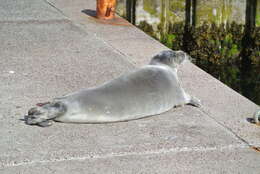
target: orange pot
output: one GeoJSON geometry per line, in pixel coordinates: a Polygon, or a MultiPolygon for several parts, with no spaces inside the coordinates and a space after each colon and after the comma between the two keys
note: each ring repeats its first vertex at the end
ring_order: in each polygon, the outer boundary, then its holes
{"type": "Polygon", "coordinates": [[[116,0],[97,0],[97,18],[102,19],[110,19],[114,18],[115,14],[116,2],[116,0]]]}

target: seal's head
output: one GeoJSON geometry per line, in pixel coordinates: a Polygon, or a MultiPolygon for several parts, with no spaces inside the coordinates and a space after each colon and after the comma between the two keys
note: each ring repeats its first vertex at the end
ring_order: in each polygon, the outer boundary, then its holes
{"type": "Polygon", "coordinates": [[[186,61],[189,61],[190,56],[184,52],[183,51],[179,51],[165,50],[166,51],[162,51],[158,54],[153,57],[150,63],[151,64],[164,64],[169,66],[173,68],[178,68],[178,66],[186,61]]]}

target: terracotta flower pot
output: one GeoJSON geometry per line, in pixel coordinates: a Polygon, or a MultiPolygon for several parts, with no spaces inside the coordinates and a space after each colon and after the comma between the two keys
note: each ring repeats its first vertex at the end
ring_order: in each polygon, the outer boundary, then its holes
{"type": "Polygon", "coordinates": [[[116,0],[97,0],[97,18],[102,19],[110,19],[114,18],[115,14],[116,2],[116,0]]]}

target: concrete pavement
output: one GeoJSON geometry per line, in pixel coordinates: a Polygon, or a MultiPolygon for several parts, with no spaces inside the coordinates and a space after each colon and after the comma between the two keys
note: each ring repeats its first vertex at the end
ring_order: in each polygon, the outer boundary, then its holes
{"type": "Polygon", "coordinates": [[[179,74],[184,87],[188,92],[202,100],[204,106],[200,109],[189,106],[174,109],[158,116],[128,122],[108,124],[67,124],[57,123],[47,128],[26,125],[20,120],[30,107],[36,103],[48,101],[52,98],[83,88],[95,86],[148,63],[152,55],[166,48],[162,45],[131,25],[124,26],[104,25],[81,11],[88,9],[95,10],[95,0],[15,0],[11,1],[3,0],[0,6],[0,138],[0,173],[129,173],[260,173],[260,152],[253,150],[251,146],[260,147],[260,127],[249,123],[246,119],[252,116],[255,111],[259,107],[209,75],[191,63],[187,63],[181,67],[179,74]]]}

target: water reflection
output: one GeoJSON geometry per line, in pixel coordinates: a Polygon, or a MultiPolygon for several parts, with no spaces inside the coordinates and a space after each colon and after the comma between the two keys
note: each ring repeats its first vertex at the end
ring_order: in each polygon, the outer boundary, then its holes
{"type": "Polygon", "coordinates": [[[203,69],[229,86],[260,105],[260,12],[260,0],[119,0],[118,3],[119,14],[123,16],[153,37],[157,39],[170,48],[174,50],[182,49],[190,54],[196,60],[195,63],[203,69]]]}
{"type": "Polygon", "coordinates": [[[144,21],[151,25],[157,25],[163,20],[168,23],[173,23],[180,22],[185,20],[185,8],[187,3],[191,2],[192,6],[192,11],[193,21],[198,21],[198,25],[202,25],[205,21],[209,22],[213,22],[219,25],[223,23],[225,24],[229,22],[230,23],[234,21],[239,24],[245,24],[245,18],[246,0],[118,0],[118,11],[120,15],[126,17],[127,13],[127,9],[131,8],[136,12],[129,15],[136,15],[136,21],[135,21],[137,25],[144,21]]]}

